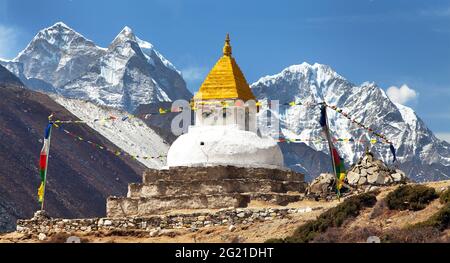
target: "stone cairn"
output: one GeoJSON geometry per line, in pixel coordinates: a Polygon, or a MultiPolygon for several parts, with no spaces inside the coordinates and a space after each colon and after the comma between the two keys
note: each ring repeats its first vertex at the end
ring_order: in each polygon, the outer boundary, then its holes
{"type": "MultiPolygon", "coordinates": [[[[372,190],[380,186],[387,186],[397,184],[406,183],[408,179],[403,171],[396,169],[390,169],[380,160],[376,159],[372,153],[366,151],[366,154],[355,164],[350,168],[347,174],[345,183],[341,192],[344,196],[355,192],[359,192],[359,190],[368,191],[372,190]]],[[[335,189],[336,185],[336,179],[334,175],[329,173],[323,173],[313,180],[307,189],[307,197],[317,199],[331,199],[335,197],[336,193],[335,189]]]]}
{"type": "Polygon", "coordinates": [[[395,184],[405,183],[408,180],[404,172],[398,169],[391,169],[386,166],[381,160],[376,159],[372,153],[367,152],[358,162],[351,167],[347,175],[347,183],[351,186],[355,187],[370,186],[387,186],[395,184]]]}
{"type": "Polygon", "coordinates": [[[109,197],[107,201],[107,217],[149,216],[175,210],[192,209],[206,209],[246,207],[251,200],[260,200],[269,202],[279,205],[283,205],[300,200],[307,185],[304,181],[304,175],[287,170],[260,168],[251,168],[228,166],[208,166],[204,167],[175,167],[163,170],[149,169],[144,174],[142,183],[129,184],[127,197],[109,197]]]}

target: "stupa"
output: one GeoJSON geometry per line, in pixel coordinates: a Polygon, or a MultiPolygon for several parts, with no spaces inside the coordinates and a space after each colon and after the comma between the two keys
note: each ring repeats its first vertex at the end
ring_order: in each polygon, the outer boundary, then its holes
{"type": "Polygon", "coordinates": [[[227,34],[223,51],[223,55],[217,62],[208,75],[193,99],[195,112],[195,125],[189,127],[188,133],[181,136],[170,147],[167,158],[168,167],[185,166],[199,166],[230,165],[245,167],[283,168],[283,155],[276,141],[269,137],[261,136],[257,129],[256,115],[257,109],[255,98],[243,74],[232,55],[229,35],[227,34]]]}
{"type": "Polygon", "coordinates": [[[292,171],[283,167],[283,155],[276,141],[259,133],[256,119],[258,108],[253,94],[243,74],[232,55],[229,35],[227,34],[222,56],[207,76],[193,100],[193,107],[195,111],[195,124],[190,126],[187,133],[177,138],[170,148],[167,157],[167,166],[163,169],[148,169],[143,176],[143,182],[130,184],[127,197],[109,197],[107,201],[107,217],[149,216],[178,210],[211,209],[235,207],[246,207],[252,200],[267,201],[281,206],[299,200],[306,188],[303,175],[292,171]]]}

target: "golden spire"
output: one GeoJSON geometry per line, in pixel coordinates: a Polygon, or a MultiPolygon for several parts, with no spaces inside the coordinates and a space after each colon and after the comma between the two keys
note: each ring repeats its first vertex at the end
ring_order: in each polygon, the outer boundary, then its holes
{"type": "Polygon", "coordinates": [[[232,53],[232,49],[230,43],[230,38],[228,32],[226,35],[225,43],[223,49],[223,55],[226,56],[230,56],[232,53]]]}
{"type": "Polygon", "coordinates": [[[202,84],[198,92],[194,97],[195,100],[239,99],[246,101],[255,98],[242,72],[233,57],[231,56],[232,50],[230,43],[229,33],[226,37],[223,49],[223,55],[211,70],[202,84]]]}

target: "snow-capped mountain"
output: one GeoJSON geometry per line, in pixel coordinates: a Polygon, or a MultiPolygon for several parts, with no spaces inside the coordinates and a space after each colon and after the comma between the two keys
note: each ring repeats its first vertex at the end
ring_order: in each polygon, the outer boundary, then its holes
{"type": "Polygon", "coordinates": [[[54,93],[71,98],[90,100],[99,104],[132,111],[139,105],[162,101],[172,101],[178,99],[190,99],[192,95],[187,89],[180,72],[149,43],[138,38],[128,26],[123,29],[107,48],[100,47],[63,23],[59,22],[54,25],[39,32],[30,43],[17,57],[10,61],[0,61],[3,65],[16,75],[29,87],[33,89],[54,93]]]}
{"type": "Polygon", "coordinates": [[[85,73],[96,59],[104,54],[105,50],[97,46],[92,42],[63,23],[59,22],[54,25],[39,31],[25,49],[19,53],[17,57],[10,61],[0,62],[23,81],[26,85],[33,89],[51,92],[58,92],[60,87],[85,73]]]}
{"type": "MultiPolygon", "coordinates": [[[[412,109],[403,105],[393,103],[387,96],[384,91],[375,84],[366,82],[358,86],[345,79],[328,66],[320,64],[304,64],[290,66],[278,74],[264,77],[251,85],[253,91],[259,100],[279,100],[280,104],[295,101],[299,101],[305,104],[324,101],[341,109],[355,119],[370,127],[374,130],[385,135],[394,145],[397,150],[397,157],[401,167],[414,179],[420,181],[439,179],[448,179],[450,175],[450,145],[436,138],[412,109]]],[[[281,131],[285,137],[292,138],[307,139],[306,144],[313,149],[328,153],[327,144],[313,141],[321,136],[321,128],[319,123],[320,111],[319,106],[280,106],[281,131]]],[[[333,138],[354,138],[356,142],[336,142],[340,152],[349,164],[354,163],[364,152],[367,145],[387,163],[392,163],[392,157],[388,145],[379,143],[374,144],[357,142],[364,140],[376,138],[334,111],[329,109],[328,115],[333,138]]],[[[303,167],[301,158],[291,158],[287,163],[291,168],[303,167]]],[[[303,172],[315,172],[313,167],[303,172]]],[[[292,157],[289,152],[283,153],[292,157]]]]}

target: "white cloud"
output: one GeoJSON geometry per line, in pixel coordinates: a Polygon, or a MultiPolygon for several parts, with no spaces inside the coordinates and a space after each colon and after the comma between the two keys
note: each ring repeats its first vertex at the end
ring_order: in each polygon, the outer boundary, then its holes
{"type": "Polygon", "coordinates": [[[206,77],[207,71],[208,70],[204,67],[197,67],[193,66],[195,67],[189,67],[181,70],[183,78],[187,81],[197,81],[202,80],[206,77]]]}
{"type": "Polygon", "coordinates": [[[443,132],[439,133],[435,133],[436,137],[440,139],[448,142],[449,144],[450,142],[450,132],[443,132]]]}
{"type": "Polygon", "coordinates": [[[403,84],[400,88],[393,86],[389,87],[386,92],[389,98],[394,102],[401,104],[405,104],[409,102],[413,101],[418,97],[418,93],[413,89],[412,89],[405,84],[403,84]]]}
{"type": "Polygon", "coordinates": [[[420,14],[423,16],[438,17],[450,17],[450,7],[445,7],[441,8],[436,8],[421,10],[420,14]]]}
{"type": "Polygon", "coordinates": [[[0,58],[6,58],[8,59],[14,57],[16,51],[18,34],[16,33],[18,32],[15,28],[6,26],[0,24],[0,58]]]}

